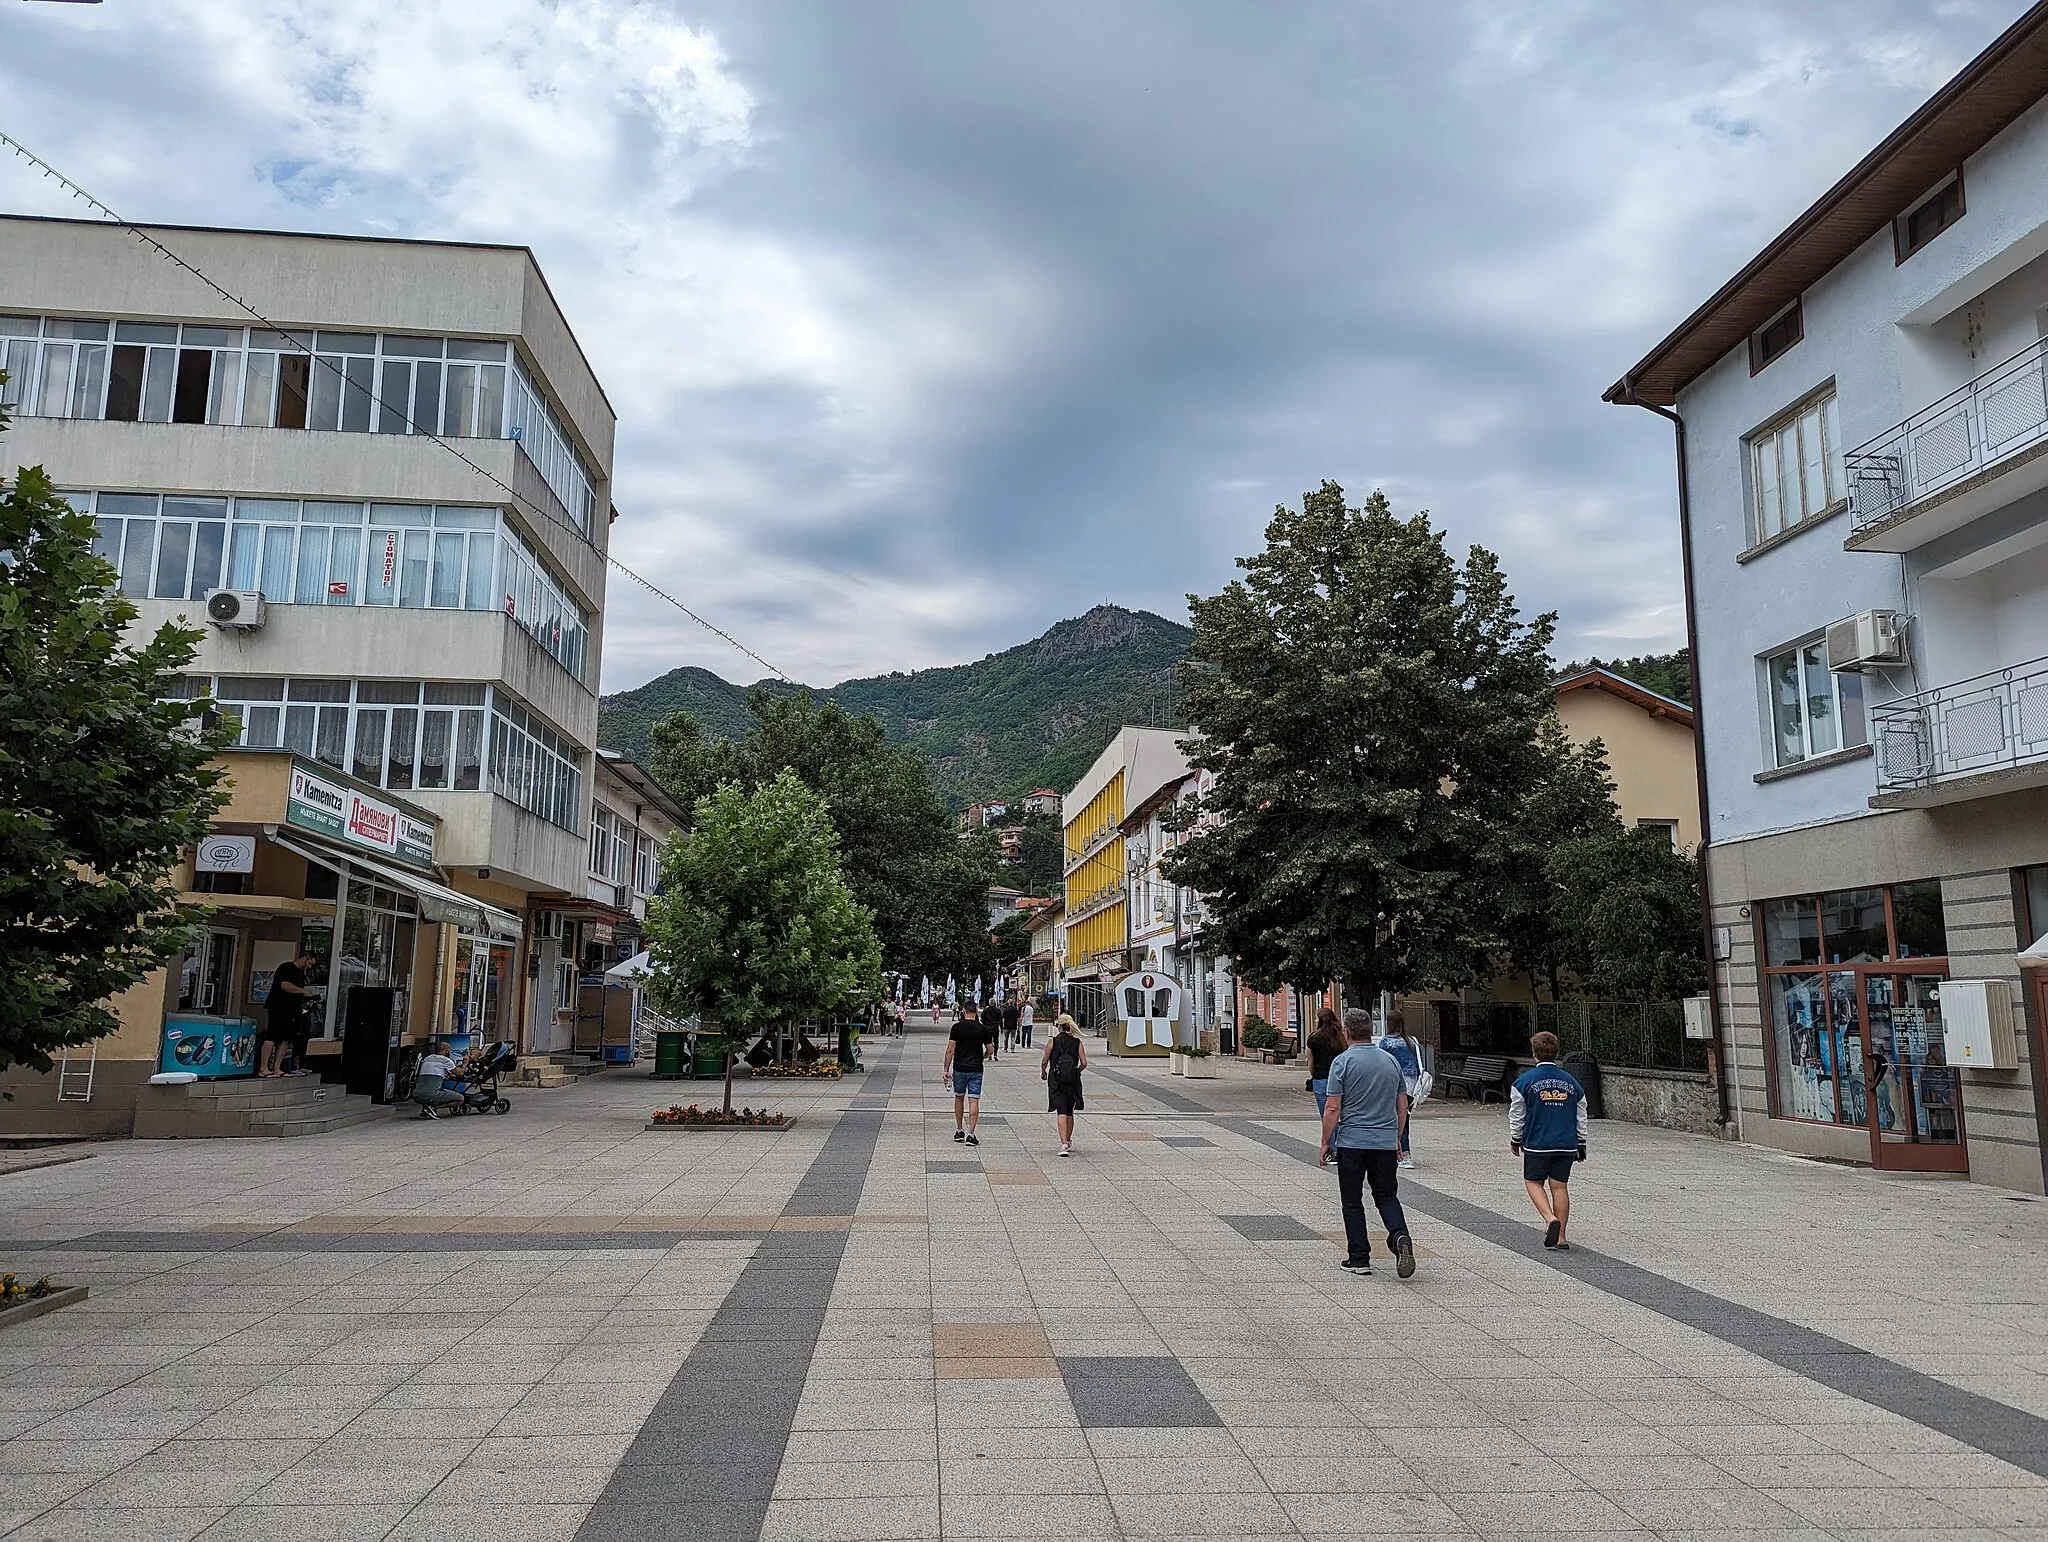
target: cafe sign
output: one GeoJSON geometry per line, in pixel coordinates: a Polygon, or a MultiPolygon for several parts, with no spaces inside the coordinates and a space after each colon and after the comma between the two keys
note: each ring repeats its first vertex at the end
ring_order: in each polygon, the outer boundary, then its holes
{"type": "Polygon", "coordinates": [[[434,827],[294,760],[285,812],[285,823],[317,833],[364,850],[392,856],[415,865],[430,866],[434,860],[434,827]]]}

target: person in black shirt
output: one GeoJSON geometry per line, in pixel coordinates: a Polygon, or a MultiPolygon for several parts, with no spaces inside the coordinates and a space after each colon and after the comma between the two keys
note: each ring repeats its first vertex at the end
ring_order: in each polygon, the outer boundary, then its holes
{"type": "Polygon", "coordinates": [[[293,1049],[295,1066],[302,1067],[309,1034],[306,1017],[308,1003],[307,972],[315,963],[315,955],[302,951],[296,958],[276,966],[266,1002],[266,1029],[263,1035],[258,1075],[264,1078],[273,1078],[283,1075],[282,1061],[287,1045],[293,1049]]]}
{"type": "Polygon", "coordinates": [[[978,1145],[977,1130],[986,1050],[990,1037],[972,1004],[962,1006],[960,1018],[952,1026],[944,1056],[942,1078],[950,1081],[954,1097],[956,1127],[955,1140],[968,1145],[978,1145]]]}

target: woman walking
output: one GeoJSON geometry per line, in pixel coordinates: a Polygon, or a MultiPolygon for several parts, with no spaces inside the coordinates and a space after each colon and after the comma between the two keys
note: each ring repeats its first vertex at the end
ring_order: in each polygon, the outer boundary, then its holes
{"type": "Polygon", "coordinates": [[[1328,1080],[1332,1063],[1347,1047],[1343,1028],[1337,1013],[1326,1005],[1319,1011],[1316,1026],[1308,1038],[1311,1071],[1310,1089],[1314,1094],[1320,1116],[1324,1109],[1328,1093],[1328,1080]]]}
{"type": "Polygon", "coordinates": [[[1041,1057],[1041,1078],[1048,1083],[1049,1111],[1055,1115],[1060,1144],[1059,1157],[1071,1157],[1075,1113],[1085,1107],[1082,1091],[1082,1072],[1087,1064],[1086,1050],[1078,1035],[1075,1020],[1063,1012],[1057,1019],[1054,1033],[1046,1044],[1041,1057]]]}

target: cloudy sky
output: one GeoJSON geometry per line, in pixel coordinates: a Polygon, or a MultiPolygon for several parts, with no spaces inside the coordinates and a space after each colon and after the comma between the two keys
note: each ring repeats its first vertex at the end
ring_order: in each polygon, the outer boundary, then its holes
{"type": "MultiPolygon", "coordinates": [[[[1600,390],[2025,8],[2021,0],[1350,0],[813,0],[109,0],[95,6],[5,2],[0,11],[0,124],[132,219],[517,242],[532,246],[620,413],[614,552],[806,682],[980,657],[1105,599],[1181,617],[1185,592],[1218,588],[1274,507],[1327,476],[1432,511],[1453,537],[1501,551],[1525,608],[1561,611],[1561,654],[1641,652],[1681,640],[1669,435],[1659,420],[1599,403],[1600,390]]],[[[692,662],[747,681],[761,669],[615,576],[605,663],[607,690],[692,662]]],[[[0,155],[0,209],[80,213],[20,162],[0,155]]]]}

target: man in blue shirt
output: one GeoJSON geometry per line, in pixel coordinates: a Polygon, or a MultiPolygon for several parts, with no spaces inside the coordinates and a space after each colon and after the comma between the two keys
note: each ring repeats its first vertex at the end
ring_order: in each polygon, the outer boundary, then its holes
{"type": "Polygon", "coordinates": [[[1392,1055],[1371,1043],[1371,1019],[1363,1010],[1351,1009],[1343,1013],[1347,1047],[1331,1064],[1319,1161],[1327,1166],[1335,1155],[1348,1250],[1341,1266],[1353,1273],[1370,1275],[1370,1240],[1363,1204],[1363,1189],[1368,1185],[1387,1231],[1400,1278],[1412,1277],[1415,1267],[1413,1248],[1398,1193],[1398,1132],[1406,1101],[1401,1068],[1392,1055]]]}
{"type": "Polygon", "coordinates": [[[1568,1184],[1574,1161],[1587,1158],[1588,1115],[1584,1090],[1556,1061],[1560,1044],[1555,1034],[1545,1031],[1531,1037],[1531,1051],[1538,1063],[1518,1077],[1510,1094],[1509,1129],[1511,1151],[1522,1156],[1525,1188],[1546,1225],[1544,1247],[1570,1250],[1565,1234],[1570,1212],[1568,1184]]]}

